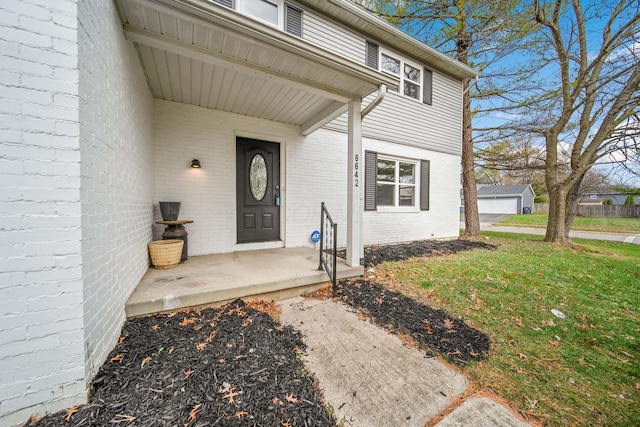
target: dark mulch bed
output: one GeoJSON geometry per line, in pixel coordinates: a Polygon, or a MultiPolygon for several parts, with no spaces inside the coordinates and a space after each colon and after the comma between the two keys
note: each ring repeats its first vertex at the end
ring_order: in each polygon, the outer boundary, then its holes
{"type": "MultiPolygon", "coordinates": [[[[406,243],[387,245],[376,245],[366,246],[364,251],[365,267],[369,267],[386,261],[391,262],[405,260],[414,257],[432,256],[454,254],[463,251],[477,249],[496,249],[496,246],[482,242],[471,240],[458,239],[446,241],[431,240],[415,241],[406,243]]],[[[344,257],[344,252],[338,255],[344,257]]]]}
{"type": "Polygon", "coordinates": [[[452,362],[459,365],[465,365],[471,361],[476,361],[487,357],[489,353],[489,338],[484,334],[466,324],[463,319],[453,318],[443,311],[420,303],[397,292],[388,290],[378,283],[362,280],[340,280],[333,291],[333,295],[340,300],[363,311],[371,317],[374,323],[400,333],[408,335],[422,345],[435,352],[452,362]]]}
{"type": "Polygon", "coordinates": [[[48,416],[37,422],[25,424],[31,426],[112,426],[116,425],[205,427],[210,426],[334,426],[336,421],[330,417],[312,378],[305,371],[298,354],[305,348],[300,333],[289,327],[282,327],[267,314],[249,307],[239,300],[223,308],[135,319],[126,322],[120,341],[94,379],[89,404],[48,416]]]}

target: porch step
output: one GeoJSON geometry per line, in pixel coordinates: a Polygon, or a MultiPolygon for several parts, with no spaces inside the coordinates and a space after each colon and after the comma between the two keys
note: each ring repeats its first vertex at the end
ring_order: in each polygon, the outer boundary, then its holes
{"type": "MultiPolygon", "coordinates": [[[[149,269],[126,303],[125,310],[128,318],[141,316],[199,306],[218,306],[239,298],[246,299],[284,300],[329,285],[327,272],[317,270],[318,262],[318,252],[311,248],[280,248],[274,249],[190,257],[188,261],[173,269],[165,270],[149,269]]],[[[344,260],[338,259],[338,278],[356,277],[363,274],[363,266],[351,267],[346,265],[344,260]]]]}

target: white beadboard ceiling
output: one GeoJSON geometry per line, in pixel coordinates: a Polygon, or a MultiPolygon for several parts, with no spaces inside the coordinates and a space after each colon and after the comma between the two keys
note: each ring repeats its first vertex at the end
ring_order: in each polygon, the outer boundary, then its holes
{"type": "Polygon", "coordinates": [[[345,111],[346,103],[351,99],[362,98],[376,89],[381,83],[390,84],[388,78],[359,64],[351,63],[342,58],[337,58],[299,39],[252,20],[224,7],[202,0],[177,1],[169,0],[116,0],[126,37],[135,43],[153,97],[301,126],[302,133],[309,133],[326,121],[345,111]]]}

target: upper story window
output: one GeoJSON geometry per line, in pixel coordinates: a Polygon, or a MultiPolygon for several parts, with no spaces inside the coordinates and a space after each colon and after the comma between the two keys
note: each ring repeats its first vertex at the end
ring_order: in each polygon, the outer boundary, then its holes
{"type": "Polygon", "coordinates": [[[230,8],[268,24],[274,26],[298,37],[302,37],[302,33],[303,11],[300,9],[281,0],[208,0],[230,8]]]}
{"type": "Polygon", "coordinates": [[[267,0],[236,0],[237,8],[239,11],[255,17],[266,22],[279,27],[279,16],[280,14],[279,9],[281,5],[267,0]]]}
{"type": "Polygon", "coordinates": [[[421,89],[422,83],[422,70],[415,64],[409,63],[405,60],[388,53],[381,53],[381,71],[394,76],[400,80],[399,92],[407,96],[420,101],[422,100],[422,93],[421,89]]]}
{"type": "Polygon", "coordinates": [[[406,96],[417,100],[429,105],[432,105],[432,72],[416,63],[405,59],[398,55],[387,51],[382,51],[378,45],[367,40],[366,45],[366,57],[365,62],[367,66],[398,78],[399,84],[398,92],[406,96]]]}

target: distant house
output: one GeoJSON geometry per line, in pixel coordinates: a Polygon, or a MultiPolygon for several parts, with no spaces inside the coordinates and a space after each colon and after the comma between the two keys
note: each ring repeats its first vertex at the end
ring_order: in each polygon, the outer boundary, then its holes
{"type": "Polygon", "coordinates": [[[480,214],[515,214],[522,213],[524,208],[533,209],[535,194],[530,184],[525,184],[521,185],[496,185],[481,186],[478,190],[478,209],[480,214]]]}
{"type": "MultiPolygon", "coordinates": [[[[627,198],[627,194],[622,194],[618,192],[610,190],[606,190],[602,191],[596,191],[588,193],[584,196],[580,202],[581,205],[602,205],[605,199],[611,199],[614,205],[624,205],[627,198]]],[[[634,199],[636,205],[640,205],[640,196],[635,196],[634,199]]]]}

